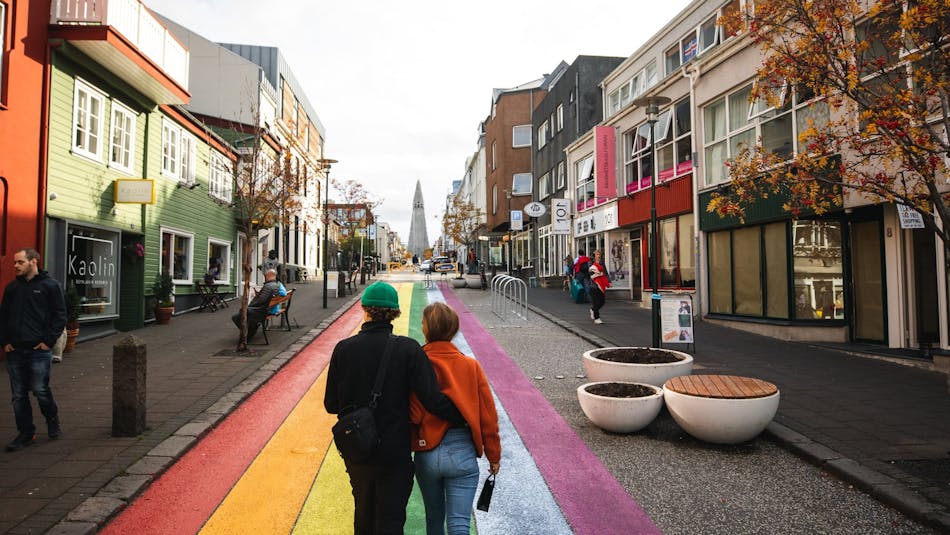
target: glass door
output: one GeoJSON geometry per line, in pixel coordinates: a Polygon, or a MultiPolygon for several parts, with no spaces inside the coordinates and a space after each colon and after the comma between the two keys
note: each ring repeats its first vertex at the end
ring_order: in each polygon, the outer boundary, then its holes
{"type": "Polygon", "coordinates": [[[857,221],[851,223],[852,259],[853,287],[854,299],[853,308],[852,339],[880,343],[887,343],[883,267],[883,246],[881,222],[877,220],[857,221]]]}

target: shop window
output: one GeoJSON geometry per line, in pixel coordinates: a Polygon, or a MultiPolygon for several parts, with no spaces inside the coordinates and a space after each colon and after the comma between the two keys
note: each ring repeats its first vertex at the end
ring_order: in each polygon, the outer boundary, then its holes
{"type": "Polygon", "coordinates": [[[66,244],[66,285],[75,285],[81,303],[80,318],[85,319],[113,316],[117,314],[117,294],[119,270],[119,233],[101,229],[90,228],[77,225],[68,225],[66,244]]]}
{"type": "Polygon", "coordinates": [[[733,310],[732,305],[732,265],[731,232],[725,231],[708,234],[709,287],[710,301],[709,308],[711,313],[731,314],[733,310]]]}
{"type": "Polygon", "coordinates": [[[695,268],[693,259],[695,251],[693,244],[693,214],[686,214],[678,217],[662,220],[658,222],[660,286],[664,288],[690,288],[695,287],[695,268]]]}
{"type": "Polygon", "coordinates": [[[841,225],[838,221],[798,220],[792,222],[794,285],[796,298],[795,319],[844,319],[842,246],[841,241],[841,225]]]}
{"type": "Polygon", "coordinates": [[[192,284],[193,235],[163,229],[161,247],[161,272],[169,272],[177,284],[192,284]]]}
{"type": "Polygon", "coordinates": [[[735,314],[753,316],[763,316],[763,292],[761,280],[761,228],[756,226],[734,230],[733,235],[732,247],[735,314]]]}

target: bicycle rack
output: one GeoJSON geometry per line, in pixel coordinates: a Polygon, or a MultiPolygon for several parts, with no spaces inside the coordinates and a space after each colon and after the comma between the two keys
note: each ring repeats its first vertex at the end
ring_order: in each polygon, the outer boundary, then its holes
{"type": "Polygon", "coordinates": [[[492,312],[506,322],[508,311],[527,321],[527,287],[524,281],[512,276],[499,274],[491,279],[491,304],[492,312]]]}

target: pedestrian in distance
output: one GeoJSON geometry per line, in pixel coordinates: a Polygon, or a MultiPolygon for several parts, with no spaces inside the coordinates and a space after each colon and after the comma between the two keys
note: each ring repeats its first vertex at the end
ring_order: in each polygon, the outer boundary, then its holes
{"type": "Polygon", "coordinates": [[[465,425],[453,425],[427,412],[416,397],[411,398],[410,415],[412,423],[412,448],[415,452],[415,471],[425,506],[427,535],[468,534],[473,502],[479,479],[478,457],[485,455],[490,463],[489,473],[497,474],[500,468],[501,450],[497,412],[487,378],[478,361],[461,353],[452,341],[459,328],[459,319],[454,310],[444,303],[437,302],[429,305],[423,310],[422,329],[427,343],[423,348],[431,361],[443,393],[450,398],[465,419],[465,425]]]}
{"type": "Polygon", "coordinates": [[[605,305],[606,297],[606,290],[611,284],[605,267],[602,262],[602,254],[600,250],[595,250],[594,255],[594,259],[589,263],[588,272],[590,279],[589,290],[592,306],[590,310],[590,314],[591,318],[595,324],[601,324],[603,323],[600,317],[600,310],[605,305]]]}
{"type": "Polygon", "coordinates": [[[584,303],[588,301],[590,279],[588,271],[590,259],[582,248],[578,252],[578,257],[574,260],[573,269],[573,275],[571,284],[572,292],[572,297],[576,303],[584,303]]]}
{"type": "Polygon", "coordinates": [[[29,393],[31,390],[47,423],[49,439],[57,439],[62,432],[56,403],[49,385],[52,357],[51,349],[65,328],[66,312],[63,288],[43,270],[38,269],[40,255],[35,249],[27,248],[14,253],[14,263],[16,278],[6,286],[0,305],[0,345],[6,353],[7,370],[9,374],[15,418],[18,434],[6,447],[7,452],[17,451],[33,444],[35,440],[35,428],[29,393]]]}
{"type": "MultiPolygon", "coordinates": [[[[251,340],[260,326],[266,318],[270,310],[269,303],[272,298],[280,295],[280,286],[277,280],[277,271],[274,269],[268,269],[265,273],[265,283],[248,304],[247,309],[247,342],[251,340]]],[[[240,329],[241,315],[240,311],[232,316],[232,321],[238,329],[240,329]]]]}
{"type": "Polygon", "coordinates": [[[392,321],[400,315],[398,293],[394,287],[384,282],[375,282],[365,288],[361,299],[364,315],[364,322],[358,334],[336,343],[328,368],[324,406],[328,413],[342,415],[359,407],[369,406],[377,374],[388,344],[391,344],[380,395],[373,413],[380,442],[368,459],[359,461],[343,458],[350,481],[354,503],[354,533],[358,535],[403,533],[406,517],[406,507],[412,490],[414,470],[410,450],[409,397],[413,392],[427,410],[454,425],[464,425],[465,421],[450,399],[442,394],[431,363],[420,345],[412,338],[392,335],[392,321]]]}
{"type": "Polygon", "coordinates": [[[564,278],[562,291],[570,291],[570,284],[573,274],[573,267],[574,261],[570,254],[567,254],[563,260],[563,272],[564,278]]]}

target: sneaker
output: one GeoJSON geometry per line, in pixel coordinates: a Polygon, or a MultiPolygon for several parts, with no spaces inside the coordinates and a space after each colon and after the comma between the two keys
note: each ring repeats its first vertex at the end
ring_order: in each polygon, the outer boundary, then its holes
{"type": "Polygon", "coordinates": [[[597,324],[602,324],[603,322],[600,318],[596,318],[595,320],[594,318],[594,323],[597,324]]]}
{"type": "Polygon", "coordinates": [[[57,363],[62,362],[62,357],[60,356],[53,355],[52,358],[52,362],[57,363]]]}
{"type": "Polygon", "coordinates": [[[47,420],[48,431],[48,435],[50,439],[57,439],[62,433],[58,417],[54,417],[47,420]]]}
{"type": "Polygon", "coordinates": [[[589,314],[591,319],[594,320],[595,318],[593,309],[589,309],[589,314]]]}
{"type": "Polygon", "coordinates": [[[6,445],[5,450],[8,452],[12,452],[20,450],[33,444],[35,439],[35,434],[20,433],[14,440],[6,445]]]}

